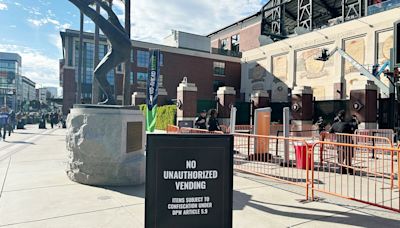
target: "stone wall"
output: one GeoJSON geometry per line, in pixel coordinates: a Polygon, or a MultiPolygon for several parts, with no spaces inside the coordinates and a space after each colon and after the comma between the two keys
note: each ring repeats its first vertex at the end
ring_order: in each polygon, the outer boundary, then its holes
{"type": "MultiPolygon", "coordinates": [[[[296,86],[311,86],[316,100],[349,99],[351,90],[356,83],[367,81],[367,77],[363,76],[349,63],[336,53],[326,62],[317,61],[313,59],[321,53],[321,49],[325,48],[331,50],[335,47],[341,48],[356,60],[367,67],[377,63],[382,64],[390,58],[390,50],[393,46],[393,24],[398,18],[400,9],[396,8],[377,14],[300,35],[254,49],[243,53],[242,66],[241,92],[247,101],[250,97],[252,92],[262,90],[270,92],[271,96],[271,102],[281,102],[288,101],[289,90],[296,86]]],[[[389,86],[389,81],[381,77],[383,82],[389,86]]]]}

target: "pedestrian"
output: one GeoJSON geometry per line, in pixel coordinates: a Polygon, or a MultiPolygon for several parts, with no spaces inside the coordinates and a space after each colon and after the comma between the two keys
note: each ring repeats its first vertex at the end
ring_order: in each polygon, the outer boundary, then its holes
{"type": "Polygon", "coordinates": [[[50,115],[50,122],[52,130],[54,126],[55,119],[54,115],[56,114],[52,113],[50,115]]]}
{"type": "MultiPolygon", "coordinates": [[[[341,173],[344,174],[354,174],[354,170],[352,166],[352,160],[354,156],[354,147],[352,146],[337,146],[338,160],[339,165],[340,163],[341,169],[341,173]]],[[[329,131],[329,133],[335,133],[354,134],[355,129],[354,127],[354,123],[352,122],[347,122],[342,119],[341,116],[345,117],[344,116],[345,113],[343,112],[336,122],[333,123],[329,131]]],[[[337,137],[337,143],[350,144],[354,144],[352,137],[351,138],[347,137],[337,137]]]]}
{"type": "Polygon", "coordinates": [[[4,141],[5,141],[7,128],[8,128],[9,114],[7,110],[7,107],[4,107],[0,110],[0,139],[2,136],[3,140],[4,141]],[[2,135],[1,133],[2,131],[3,133],[2,135]]]}
{"type": "Polygon", "coordinates": [[[195,124],[196,128],[201,129],[205,129],[206,131],[207,127],[207,112],[206,110],[202,110],[197,118],[196,117],[195,124]]]}
{"type": "Polygon", "coordinates": [[[337,114],[335,118],[334,119],[334,123],[337,122],[343,122],[345,117],[345,112],[344,110],[340,110],[337,114]]]}
{"type": "Polygon", "coordinates": [[[351,129],[351,130],[353,133],[354,135],[354,133],[358,128],[358,126],[360,123],[356,115],[352,115],[352,120],[350,121],[351,129]]]}
{"type": "Polygon", "coordinates": [[[9,113],[9,119],[10,129],[8,129],[12,132],[14,132],[14,130],[16,126],[16,115],[14,111],[14,110],[9,109],[12,110],[9,113]]]}
{"type": "Polygon", "coordinates": [[[46,115],[43,113],[41,116],[41,118],[39,122],[39,129],[46,129],[46,115]]]}
{"type": "Polygon", "coordinates": [[[217,119],[218,114],[216,110],[215,109],[211,109],[209,114],[208,123],[208,130],[211,131],[221,131],[221,129],[219,123],[217,119]]]}
{"type": "Polygon", "coordinates": [[[321,115],[316,122],[315,124],[318,128],[319,132],[320,133],[324,131],[325,131],[326,123],[325,123],[323,118],[321,115]]]}

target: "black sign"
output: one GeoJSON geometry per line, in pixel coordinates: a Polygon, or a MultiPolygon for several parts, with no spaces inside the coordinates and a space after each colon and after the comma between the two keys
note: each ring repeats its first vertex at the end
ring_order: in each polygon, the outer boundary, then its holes
{"type": "Polygon", "coordinates": [[[147,134],[146,171],[145,228],[194,228],[198,227],[205,228],[225,228],[232,227],[232,199],[233,177],[233,137],[229,135],[161,135],[147,134]]]}
{"type": "Polygon", "coordinates": [[[181,127],[193,128],[193,121],[178,121],[178,127],[182,128],[181,127]]]}

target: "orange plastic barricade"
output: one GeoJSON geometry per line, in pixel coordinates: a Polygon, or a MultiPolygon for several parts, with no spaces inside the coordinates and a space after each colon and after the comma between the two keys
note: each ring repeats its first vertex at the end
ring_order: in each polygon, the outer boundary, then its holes
{"type": "Polygon", "coordinates": [[[398,149],[391,147],[390,144],[379,146],[360,143],[358,136],[354,135],[350,140],[346,134],[344,137],[351,141],[344,142],[344,139],[328,140],[320,141],[313,146],[313,152],[310,170],[311,172],[311,180],[312,198],[314,198],[314,191],[326,193],[341,197],[400,212],[400,207],[399,200],[400,194],[398,190],[400,183],[396,186],[394,181],[399,175],[398,165],[393,159],[394,153],[398,153],[398,149]],[[379,159],[371,158],[372,150],[379,159]]]}
{"type": "Polygon", "coordinates": [[[393,130],[391,129],[357,129],[355,132],[355,134],[360,135],[366,135],[370,136],[383,137],[388,138],[393,144],[394,140],[394,135],[395,135],[393,130]]]}
{"type": "Polygon", "coordinates": [[[253,126],[251,125],[236,125],[235,128],[235,133],[244,133],[251,134],[253,130],[253,126]]]}
{"type": "Polygon", "coordinates": [[[180,133],[193,134],[225,134],[221,131],[210,131],[203,129],[191,128],[187,128],[184,127],[180,128],[180,133]]]}
{"type": "Polygon", "coordinates": [[[234,166],[235,170],[257,175],[274,179],[302,187],[306,189],[305,199],[309,199],[308,194],[308,186],[310,186],[310,180],[308,174],[310,170],[306,168],[310,166],[309,162],[311,159],[305,159],[300,161],[296,159],[295,145],[306,145],[307,150],[305,155],[309,157],[312,147],[303,139],[258,135],[234,133],[234,166]],[[267,153],[256,153],[261,148],[267,153]],[[303,170],[304,160],[306,162],[303,170]],[[289,146],[285,147],[286,142],[289,146]],[[284,151],[286,147],[288,151],[284,151]]]}
{"type": "Polygon", "coordinates": [[[167,125],[167,133],[171,134],[174,133],[178,133],[179,131],[179,127],[174,125],[167,125]]]}

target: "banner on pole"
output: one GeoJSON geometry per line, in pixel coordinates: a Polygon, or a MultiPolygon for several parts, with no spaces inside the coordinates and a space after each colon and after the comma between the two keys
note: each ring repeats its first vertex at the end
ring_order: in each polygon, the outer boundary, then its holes
{"type": "Polygon", "coordinates": [[[146,119],[146,131],[154,132],[156,121],[158,90],[158,82],[160,74],[160,50],[156,49],[150,49],[149,60],[148,74],[147,81],[147,91],[146,102],[147,106],[146,119]]]}

